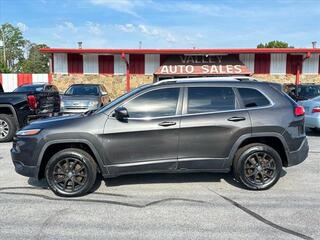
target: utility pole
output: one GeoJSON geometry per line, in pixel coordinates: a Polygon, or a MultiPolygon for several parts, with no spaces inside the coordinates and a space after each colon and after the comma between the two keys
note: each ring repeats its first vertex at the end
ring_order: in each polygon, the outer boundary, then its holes
{"type": "Polygon", "coordinates": [[[0,28],[2,36],[2,40],[3,54],[4,67],[7,67],[6,57],[6,53],[5,40],[4,32],[2,28],[0,28]]]}

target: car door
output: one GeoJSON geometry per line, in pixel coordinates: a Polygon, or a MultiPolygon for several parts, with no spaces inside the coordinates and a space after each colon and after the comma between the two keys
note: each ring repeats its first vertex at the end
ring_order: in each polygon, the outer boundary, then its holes
{"type": "Polygon", "coordinates": [[[189,87],[185,89],[184,103],[180,127],[180,137],[178,161],[178,169],[184,169],[207,170],[216,170],[223,169],[225,161],[227,160],[233,144],[237,141],[240,136],[247,133],[251,134],[251,123],[248,111],[240,108],[239,100],[237,100],[236,93],[232,87],[209,86],[201,86],[189,87]]]}
{"type": "Polygon", "coordinates": [[[147,90],[125,103],[120,105],[128,110],[129,118],[124,121],[120,121],[111,116],[107,121],[104,132],[104,143],[106,159],[109,163],[109,170],[111,174],[141,172],[166,171],[176,169],[177,165],[178,143],[178,135],[180,120],[181,104],[182,100],[180,96],[181,89],[178,87],[166,87],[158,89],[147,90]]]}

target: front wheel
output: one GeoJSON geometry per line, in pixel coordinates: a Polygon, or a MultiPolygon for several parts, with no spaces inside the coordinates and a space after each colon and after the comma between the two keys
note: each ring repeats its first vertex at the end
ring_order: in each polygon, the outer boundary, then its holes
{"type": "Polygon", "coordinates": [[[282,168],[282,162],[278,152],[269,146],[268,145],[255,143],[256,144],[250,144],[238,150],[235,159],[233,166],[234,176],[235,174],[236,179],[249,189],[254,190],[264,190],[269,188],[273,186],[279,180],[282,168]]]}
{"type": "Polygon", "coordinates": [[[45,172],[45,176],[48,184],[50,188],[56,195],[64,197],[73,197],[80,196],[84,195],[90,191],[94,184],[96,179],[97,173],[97,167],[96,163],[90,154],[80,149],[70,148],[61,151],[52,156],[48,162],[46,166],[45,172]]]}

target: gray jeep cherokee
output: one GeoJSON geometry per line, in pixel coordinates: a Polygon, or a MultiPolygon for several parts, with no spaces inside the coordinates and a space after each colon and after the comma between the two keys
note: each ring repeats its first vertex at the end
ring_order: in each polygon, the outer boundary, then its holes
{"type": "Polygon", "coordinates": [[[45,177],[51,190],[59,196],[78,196],[88,193],[92,188],[99,173],[105,178],[128,174],[164,172],[168,173],[179,172],[228,172],[232,170],[237,180],[250,189],[260,190],[270,188],[278,181],[282,168],[299,164],[308,157],[308,145],[304,125],[304,109],[293,101],[274,84],[254,81],[220,78],[199,78],[162,81],[151,85],[142,86],[122,96],[96,111],[90,111],[80,115],[53,118],[34,122],[17,132],[15,136],[11,153],[16,172],[25,176],[41,178],[45,177]]]}

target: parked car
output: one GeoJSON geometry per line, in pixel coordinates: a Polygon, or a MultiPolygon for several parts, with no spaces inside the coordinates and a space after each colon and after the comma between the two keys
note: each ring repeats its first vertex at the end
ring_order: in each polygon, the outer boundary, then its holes
{"type": "Polygon", "coordinates": [[[249,189],[259,190],[268,189],[278,181],[283,167],[293,166],[305,160],[308,154],[308,145],[304,125],[304,109],[272,84],[263,82],[231,80],[212,78],[184,79],[158,82],[152,85],[142,86],[120,97],[97,111],[79,115],[67,116],[34,122],[17,132],[11,152],[16,172],[25,176],[41,178],[45,177],[51,190],[56,194],[62,196],[80,196],[90,191],[94,184],[98,173],[105,177],[113,177],[126,174],[165,172],[228,172],[233,169],[236,179],[249,189]]]}
{"type": "Polygon", "coordinates": [[[309,128],[314,131],[320,131],[320,96],[317,96],[317,97],[307,100],[298,102],[305,108],[306,115],[305,116],[305,126],[309,128]]]}
{"type": "Polygon", "coordinates": [[[37,84],[25,84],[20,86],[13,91],[14,92],[21,92],[25,93],[38,92],[55,92],[59,93],[59,92],[58,88],[54,85],[45,83],[41,83],[37,84]]]}
{"type": "Polygon", "coordinates": [[[103,85],[97,84],[72,84],[66,91],[64,95],[61,95],[61,112],[66,114],[83,113],[87,111],[99,109],[98,108],[105,105],[110,102],[110,99],[107,91],[103,85]]]}
{"type": "MultiPolygon", "coordinates": [[[[18,91],[14,92],[0,93],[0,142],[4,142],[11,141],[16,131],[17,130],[26,125],[31,121],[35,119],[50,116],[60,111],[60,102],[59,93],[55,92],[47,91],[34,91],[33,87],[37,89],[38,85],[34,85],[37,87],[30,86],[30,91],[18,91]]],[[[0,83],[1,89],[2,87],[0,83]]]]}
{"type": "Polygon", "coordinates": [[[293,84],[288,84],[290,85],[286,85],[286,91],[291,98],[296,101],[301,101],[311,99],[315,97],[320,96],[320,85],[311,84],[307,84],[299,85],[297,86],[293,84]]]}

